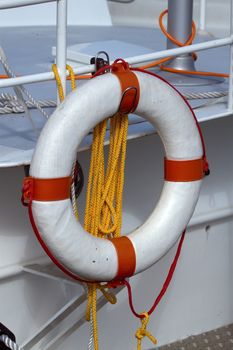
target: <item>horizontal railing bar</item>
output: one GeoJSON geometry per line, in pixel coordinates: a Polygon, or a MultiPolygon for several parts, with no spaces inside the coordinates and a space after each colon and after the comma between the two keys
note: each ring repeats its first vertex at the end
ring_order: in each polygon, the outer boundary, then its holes
{"type": "Polygon", "coordinates": [[[192,45],[173,49],[165,50],[154,53],[147,54],[128,58],[124,59],[130,64],[137,64],[139,63],[151,61],[168,57],[172,57],[187,53],[191,53],[195,51],[199,51],[230,45],[233,43],[233,38],[232,36],[221,39],[211,40],[206,42],[194,44],[192,45]]]}
{"type": "Polygon", "coordinates": [[[55,2],[60,0],[1,0],[0,3],[0,10],[7,9],[22,7],[27,6],[41,4],[51,2],[55,2]]]}
{"type": "MultiPolygon", "coordinates": [[[[200,51],[213,48],[225,46],[229,45],[233,43],[233,37],[225,37],[227,38],[213,40],[202,43],[194,44],[189,46],[156,52],[148,54],[137,56],[125,58],[128,63],[132,65],[155,60],[163,58],[170,56],[175,56],[186,53],[190,53],[196,51],[200,51]]],[[[0,88],[14,86],[24,84],[37,83],[47,81],[54,80],[54,75],[52,71],[50,72],[41,73],[37,74],[27,75],[20,77],[5,79],[0,80],[0,88]]],[[[74,74],[84,74],[91,73],[95,71],[95,65],[87,65],[74,68],[74,74]]],[[[67,76],[69,74],[67,70],[67,76]]]]}

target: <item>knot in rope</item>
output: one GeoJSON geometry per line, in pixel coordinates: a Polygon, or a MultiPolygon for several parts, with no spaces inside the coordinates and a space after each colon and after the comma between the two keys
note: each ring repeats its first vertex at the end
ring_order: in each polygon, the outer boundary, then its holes
{"type": "Polygon", "coordinates": [[[139,320],[141,320],[141,327],[137,329],[136,334],[135,332],[135,336],[137,339],[137,350],[141,350],[141,346],[142,340],[144,337],[147,337],[152,343],[156,345],[157,344],[157,340],[146,328],[149,321],[149,314],[146,312],[145,312],[140,315],[145,316],[139,320]]]}

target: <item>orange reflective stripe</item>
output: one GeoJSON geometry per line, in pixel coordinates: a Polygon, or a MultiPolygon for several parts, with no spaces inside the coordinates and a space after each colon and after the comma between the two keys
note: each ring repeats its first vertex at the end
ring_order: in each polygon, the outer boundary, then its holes
{"type": "Polygon", "coordinates": [[[24,200],[29,201],[33,200],[42,201],[57,201],[66,199],[70,198],[70,188],[72,180],[70,176],[68,177],[48,179],[41,179],[30,177],[24,178],[23,194],[24,200]]]}
{"type": "Polygon", "coordinates": [[[125,236],[124,236],[116,238],[112,238],[111,241],[113,244],[117,252],[118,260],[118,269],[117,274],[114,280],[121,280],[134,274],[136,266],[136,256],[135,252],[134,247],[130,239],[129,239],[125,236]]]}
{"type": "Polygon", "coordinates": [[[177,182],[185,182],[201,180],[204,176],[204,162],[203,158],[192,160],[170,160],[165,158],[164,161],[164,177],[166,181],[177,182]]]}
{"type": "Polygon", "coordinates": [[[122,95],[119,111],[120,112],[124,114],[128,114],[134,111],[137,107],[140,95],[140,89],[138,80],[136,74],[132,72],[129,68],[129,64],[123,61],[118,63],[117,62],[112,65],[112,73],[116,75],[119,80],[121,85],[122,95]]]}

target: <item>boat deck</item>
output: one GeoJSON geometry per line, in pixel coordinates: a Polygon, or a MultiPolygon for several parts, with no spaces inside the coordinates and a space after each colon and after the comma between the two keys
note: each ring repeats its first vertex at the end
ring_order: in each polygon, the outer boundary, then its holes
{"type": "Polygon", "coordinates": [[[233,324],[216,329],[212,331],[200,334],[200,335],[188,337],[189,338],[168,345],[157,348],[160,350],[229,350],[233,349],[233,324]]]}
{"type": "MultiPolygon", "coordinates": [[[[5,52],[9,61],[10,66],[17,75],[39,73],[51,70],[51,66],[53,62],[52,49],[56,42],[56,31],[55,27],[21,27],[17,28],[1,28],[1,45],[5,52]]],[[[23,113],[19,114],[0,115],[0,167],[8,167],[29,164],[40,131],[46,120],[37,110],[33,110],[31,113],[36,129],[36,131],[30,120],[23,113]]],[[[140,45],[158,52],[166,48],[166,40],[159,29],[129,27],[79,26],[72,26],[68,28],[68,45],[87,42],[109,40],[119,40],[134,44],[140,45]]],[[[198,53],[198,60],[195,69],[207,71],[214,71],[222,73],[229,71],[229,47],[221,47],[198,53]]],[[[195,109],[197,117],[200,122],[230,115],[226,103],[226,98],[221,98],[212,100],[197,100],[189,102],[195,109]]],[[[43,83],[31,84],[25,86],[36,100],[56,100],[56,86],[54,82],[47,82],[43,83]]],[[[140,137],[151,134],[155,132],[153,126],[141,118],[134,116],[130,117],[129,139],[140,137]]],[[[225,82],[212,85],[185,87],[178,87],[181,92],[195,92],[218,91],[220,92],[228,90],[228,81],[223,81],[225,82]]],[[[90,147],[91,137],[87,137],[81,145],[80,150],[84,150],[90,147]]],[[[198,36],[196,42],[212,39],[208,36],[198,36]]],[[[1,92],[13,93],[13,90],[5,88],[1,92]]],[[[46,108],[47,113],[50,115],[54,109],[46,108]]],[[[4,69],[0,69],[0,74],[4,73],[4,69]]],[[[101,51],[106,48],[100,47],[101,51]]]]}

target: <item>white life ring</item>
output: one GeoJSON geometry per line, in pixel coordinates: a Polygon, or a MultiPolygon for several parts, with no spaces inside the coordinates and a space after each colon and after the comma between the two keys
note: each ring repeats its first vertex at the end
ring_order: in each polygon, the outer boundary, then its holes
{"type": "MultiPolygon", "coordinates": [[[[93,79],[77,90],[69,94],[63,103],[59,105],[45,126],[41,134],[34,153],[30,169],[31,179],[52,179],[68,179],[71,173],[73,163],[75,159],[78,147],[83,139],[94,126],[108,116],[114,115],[117,111],[122,97],[122,90],[117,76],[111,73],[107,73],[93,79]]],[[[127,265],[127,260],[124,260],[124,251],[110,240],[94,237],[85,231],[80,223],[76,221],[68,194],[63,200],[42,201],[39,197],[32,197],[31,208],[34,222],[40,235],[40,239],[45,243],[49,250],[65,269],[74,275],[89,281],[110,281],[127,276],[119,276],[119,266],[127,265]]],[[[167,161],[166,166],[181,165],[188,163],[202,167],[203,153],[203,146],[198,129],[190,108],[178,92],[167,83],[159,78],[139,71],[134,71],[140,87],[140,97],[135,113],[145,118],[154,125],[160,136],[164,146],[167,161]]],[[[160,198],[153,212],[144,224],[126,237],[117,239],[123,244],[129,244],[135,255],[135,266],[132,274],[136,274],[150,267],[170,249],[187,226],[196,205],[201,187],[203,174],[196,178],[182,181],[174,178],[165,180],[160,198]]]]}

